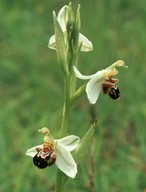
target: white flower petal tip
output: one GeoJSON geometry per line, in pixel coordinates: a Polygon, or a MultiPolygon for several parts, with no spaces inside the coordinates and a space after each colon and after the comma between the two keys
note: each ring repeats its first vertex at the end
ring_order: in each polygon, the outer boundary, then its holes
{"type": "Polygon", "coordinates": [[[73,69],[77,78],[85,80],[91,79],[94,75],[82,75],[79,71],[74,65],[73,68],[73,69]]]}
{"type": "Polygon", "coordinates": [[[79,71],[74,65],[73,68],[73,69],[75,73],[76,77],[78,77],[80,79],[88,79],[88,76],[82,75],[79,71]]]}
{"type": "Polygon", "coordinates": [[[56,17],[56,14],[54,10],[53,13],[53,17],[56,17]]]}
{"type": "Polygon", "coordinates": [[[94,50],[93,49],[93,45],[91,41],[89,39],[88,41],[88,37],[87,39],[84,35],[83,36],[80,32],[79,37],[79,43],[82,44],[81,47],[81,51],[86,52],[94,50]]]}
{"type": "Polygon", "coordinates": [[[49,39],[48,48],[55,50],[56,50],[56,44],[55,39],[55,35],[54,35],[49,39]]]}

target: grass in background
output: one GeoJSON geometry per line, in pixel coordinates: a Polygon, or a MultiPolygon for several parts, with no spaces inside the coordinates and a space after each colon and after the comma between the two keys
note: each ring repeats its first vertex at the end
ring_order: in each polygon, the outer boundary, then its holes
{"type": "MultiPolygon", "coordinates": [[[[86,2],[81,0],[73,2],[73,6],[81,3],[81,17],[82,25],[81,32],[87,36],[93,43],[95,49],[90,53],[81,53],[79,67],[83,74],[91,74],[95,71],[106,67],[119,59],[123,59],[129,67],[128,71],[121,69],[118,76],[120,80],[118,85],[121,91],[121,99],[117,102],[111,100],[106,96],[100,95],[98,103],[92,107],[88,102],[86,96],[82,97],[79,102],[75,105],[71,119],[70,132],[75,134],[75,128],[81,137],[88,128],[92,119],[91,112],[95,111],[95,115],[98,120],[98,125],[90,150],[80,166],[76,180],[69,180],[67,186],[67,190],[79,192],[92,190],[92,181],[94,184],[94,191],[107,192],[144,192],[146,189],[146,131],[145,127],[146,111],[145,72],[146,52],[146,38],[145,34],[146,30],[145,22],[146,10],[146,5],[145,1],[119,0],[121,1],[111,0],[112,1],[101,0],[86,2]]],[[[0,170],[1,174],[0,179],[1,186],[0,191],[3,192],[53,191],[54,183],[55,168],[53,167],[43,170],[39,170],[32,166],[31,159],[24,155],[26,150],[31,147],[42,142],[40,135],[37,131],[40,127],[47,126],[57,136],[57,131],[60,127],[63,99],[63,84],[62,75],[58,67],[55,52],[48,49],[47,45],[49,37],[54,33],[53,28],[52,10],[58,11],[64,4],[68,4],[68,1],[62,0],[58,2],[54,1],[16,1],[1,1],[0,10],[1,15],[0,30],[0,128],[1,163],[0,170]]]]}

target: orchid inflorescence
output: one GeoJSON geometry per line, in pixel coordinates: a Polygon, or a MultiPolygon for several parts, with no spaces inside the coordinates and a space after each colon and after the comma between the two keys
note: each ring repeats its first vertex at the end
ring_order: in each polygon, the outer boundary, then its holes
{"type": "MultiPolygon", "coordinates": [[[[59,65],[64,75],[64,91],[65,89],[64,98],[64,105],[62,118],[61,131],[61,139],[54,139],[50,132],[48,128],[44,127],[38,131],[46,135],[44,137],[44,142],[31,148],[27,150],[26,155],[31,156],[33,160],[34,165],[41,169],[51,166],[55,164],[59,170],[67,176],[71,178],[75,177],[77,173],[77,165],[81,160],[84,154],[87,149],[87,143],[89,143],[93,135],[95,126],[92,125],[81,139],[78,136],[72,135],[65,136],[68,134],[69,120],[70,109],[74,103],[82,94],[86,92],[88,100],[91,104],[95,104],[99,97],[100,93],[107,95],[111,98],[115,100],[120,99],[120,91],[116,84],[119,80],[116,78],[114,78],[118,73],[117,67],[126,67],[124,61],[120,60],[117,61],[108,67],[95,73],[91,75],[84,75],[77,69],[79,68],[78,63],[79,51],[87,52],[93,50],[93,46],[90,40],[80,33],[80,5],[78,5],[76,16],[73,11],[70,3],[67,7],[67,5],[63,6],[56,17],[56,12],[53,11],[54,24],[54,30],[55,34],[49,39],[48,47],[51,49],[56,50],[59,65]],[[88,80],[88,82],[77,89],[76,82],[76,78],[83,80],[88,80]]],[[[57,182],[60,183],[58,176],[57,182]]],[[[58,187],[57,186],[56,191],[57,191],[58,187]]]]}

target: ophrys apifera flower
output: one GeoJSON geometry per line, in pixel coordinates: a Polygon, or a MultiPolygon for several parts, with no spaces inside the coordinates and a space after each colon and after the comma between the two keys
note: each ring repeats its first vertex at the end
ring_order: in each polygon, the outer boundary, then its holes
{"type": "Polygon", "coordinates": [[[118,61],[114,63],[110,66],[105,69],[99,71],[94,74],[87,76],[81,74],[75,66],[74,68],[74,70],[76,77],[80,78],[78,79],[89,80],[86,86],[86,91],[88,99],[91,104],[95,104],[98,98],[100,93],[103,92],[104,94],[108,94],[112,99],[118,99],[120,96],[120,92],[118,88],[115,84],[115,83],[119,82],[117,81],[119,80],[112,77],[118,74],[118,69],[117,71],[116,67],[121,67],[125,65],[124,61],[120,60],[118,60],[118,61]]]}
{"type": "Polygon", "coordinates": [[[73,135],[67,136],[61,139],[54,139],[50,133],[49,129],[45,127],[39,130],[39,131],[45,134],[43,144],[39,145],[37,145],[27,150],[26,155],[33,157],[33,164],[39,168],[45,168],[54,164],[56,164],[59,169],[68,176],[72,178],[73,178],[76,176],[77,170],[77,165],[72,156],[71,151],[75,150],[77,147],[80,141],[80,138],[77,136],[73,135]]]}

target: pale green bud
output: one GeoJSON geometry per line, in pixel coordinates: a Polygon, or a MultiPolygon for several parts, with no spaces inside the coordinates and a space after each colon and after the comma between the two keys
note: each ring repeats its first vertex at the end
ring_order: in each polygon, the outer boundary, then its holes
{"type": "MultiPolygon", "coordinates": [[[[78,42],[79,36],[79,32],[78,23],[76,23],[76,18],[73,12],[71,5],[71,3],[69,4],[68,15],[67,29],[68,43],[68,49],[71,56],[72,57],[74,56],[72,55],[78,54],[77,50],[78,50],[79,43],[78,42]]],[[[79,12],[79,8],[78,11],[79,12]]],[[[79,15],[79,13],[77,14],[79,15]]]]}
{"type": "Polygon", "coordinates": [[[64,73],[67,74],[69,73],[68,70],[67,52],[66,42],[65,41],[64,34],[60,25],[56,16],[55,12],[53,12],[54,24],[55,36],[56,48],[58,61],[64,73]]]}

